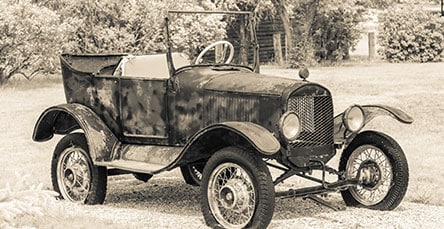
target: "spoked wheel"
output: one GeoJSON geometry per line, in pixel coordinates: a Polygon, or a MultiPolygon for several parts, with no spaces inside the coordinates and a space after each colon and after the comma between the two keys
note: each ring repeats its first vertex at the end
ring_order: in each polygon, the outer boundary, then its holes
{"type": "Polygon", "coordinates": [[[237,148],[229,147],[216,152],[210,159],[204,169],[201,188],[201,192],[203,197],[201,204],[203,214],[207,224],[211,227],[236,228],[266,228],[270,222],[274,211],[274,188],[270,173],[262,159],[252,153],[237,148]]]}
{"type": "Polygon", "coordinates": [[[408,166],[407,161],[403,152],[399,145],[390,137],[381,133],[368,131],[360,134],[356,138],[344,152],[340,161],[340,171],[345,171],[345,176],[349,179],[359,177],[359,185],[350,188],[341,193],[346,204],[351,206],[364,207],[380,210],[391,210],[397,207],[402,200],[406,192],[408,184],[408,166]]]}
{"type": "Polygon", "coordinates": [[[60,194],[62,198],[73,202],[77,202],[89,204],[96,204],[103,203],[106,193],[107,175],[106,168],[94,166],[89,155],[88,148],[84,135],[79,133],[67,135],[60,141],[56,147],[52,161],[52,181],[54,190],[60,194]]]}
{"type": "Polygon", "coordinates": [[[200,186],[202,177],[202,173],[205,166],[205,162],[200,162],[196,163],[190,164],[183,166],[181,166],[180,169],[183,177],[186,183],[190,185],[196,186],[200,186]]]}

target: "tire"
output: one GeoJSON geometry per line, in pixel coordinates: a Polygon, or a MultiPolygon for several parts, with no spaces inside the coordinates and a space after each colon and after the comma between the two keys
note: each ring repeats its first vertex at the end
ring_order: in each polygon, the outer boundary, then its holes
{"type": "Polygon", "coordinates": [[[201,209],[207,225],[213,228],[266,228],[269,224],[273,216],[275,201],[275,196],[274,187],[270,173],[266,165],[262,159],[253,153],[234,147],[228,147],[218,151],[210,158],[205,167],[203,173],[201,189],[201,209]]]}
{"type": "Polygon", "coordinates": [[[107,177],[107,171],[106,167],[94,166],[90,157],[87,142],[84,134],[80,133],[68,134],[60,140],[55,149],[52,160],[51,167],[51,175],[54,191],[58,192],[61,198],[74,202],[89,204],[103,204],[106,195],[107,177]]]}
{"type": "Polygon", "coordinates": [[[202,177],[202,173],[205,166],[205,162],[200,162],[198,163],[190,164],[182,166],[180,168],[182,175],[186,183],[193,186],[200,186],[202,177]]]}
{"type": "Polygon", "coordinates": [[[407,190],[409,177],[408,163],[401,147],[390,137],[382,133],[371,131],[367,131],[358,135],[344,151],[340,158],[339,171],[345,171],[345,178],[354,178],[360,174],[360,184],[347,190],[340,192],[347,206],[361,207],[378,210],[393,210],[400,204],[407,190]]]}

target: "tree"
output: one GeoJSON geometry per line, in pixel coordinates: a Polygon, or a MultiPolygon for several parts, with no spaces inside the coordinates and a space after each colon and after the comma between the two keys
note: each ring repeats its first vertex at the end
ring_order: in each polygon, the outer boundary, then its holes
{"type": "Polygon", "coordinates": [[[0,1],[0,7],[4,10],[0,15],[0,85],[4,84],[13,76],[18,74],[23,76],[28,79],[32,79],[36,74],[42,71],[49,71],[53,69],[58,61],[57,57],[62,47],[63,41],[63,35],[69,27],[68,25],[59,26],[59,16],[54,12],[44,7],[40,7],[26,0],[16,1],[0,1]]]}

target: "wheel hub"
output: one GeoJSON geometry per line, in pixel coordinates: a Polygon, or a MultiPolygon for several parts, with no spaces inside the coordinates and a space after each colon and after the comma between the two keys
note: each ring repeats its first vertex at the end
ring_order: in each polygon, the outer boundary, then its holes
{"type": "Polygon", "coordinates": [[[241,211],[245,210],[248,206],[249,198],[249,193],[248,193],[246,185],[243,183],[241,179],[231,179],[222,187],[219,194],[221,198],[221,203],[224,208],[229,209],[235,209],[241,212],[241,211]]]}
{"type": "Polygon", "coordinates": [[[64,173],[64,182],[67,187],[71,188],[75,185],[76,181],[76,177],[73,171],[73,170],[70,169],[66,169],[64,173]]]}
{"type": "Polygon", "coordinates": [[[360,179],[361,183],[365,188],[372,189],[377,187],[381,180],[381,170],[377,164],[373,161],[367,161],[363,163],[362,164],[360,170],[360,179]]]}

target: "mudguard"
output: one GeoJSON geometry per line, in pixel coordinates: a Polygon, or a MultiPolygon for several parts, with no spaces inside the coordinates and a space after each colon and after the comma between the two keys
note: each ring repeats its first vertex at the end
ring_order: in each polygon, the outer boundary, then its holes
{"type": "MultiPolygon", "coordinates": [[[[191,138],[187,143],[178,158],[166,168],[168,170],[180,165],[188,163],[200,158],[209,158],[213,152],[208,152],[207,149],[213,149],[222,147],[227,142],[235,139],[240,140],[249,147],[253,148],[264,156],[272,156],[280,150],[280,143],[269,130],[259,125],[249,122],[224,122],[218,124],[212,125],[200,131],[191,138]],[[230,138],[235,135],[237,137],[230,138]]],[[[229,142],[233,145],[239,145],[239,142],[229,142]]]]}
{"type": "Polygon", "coordinates": [[[71,104],[63,104],[51,107],[44,111],[39,118],[34,129],[33,136],[33,140],[40,142],[49,140],[56,134],[67,134],[78,129],[82,129],[87,140],[91,157],[93,162],[100,161],[109,161],[113,148],[118,142],[118,140],[110,130],[97,115],[89,108],[80,104],[73,103],[71,104]]]}
{"type": "MultiPolygon", "coordinates": [[[[410,124],[414,122],[413,118],[401,109],[385,105],[364,105],[360,107],[362,107],[365,115],[365,119],[364,126],[374,119],[375,117],[380,116],[385,116],[383,115],[389,116],[400,122],[406,124],[410,124]]],[[[334,140],[336,144],[348,143],[351,142],[356,135],[352,133],[347,130],[342,122],[342,118],[343,112],[334,118],[334,140]]]]}

